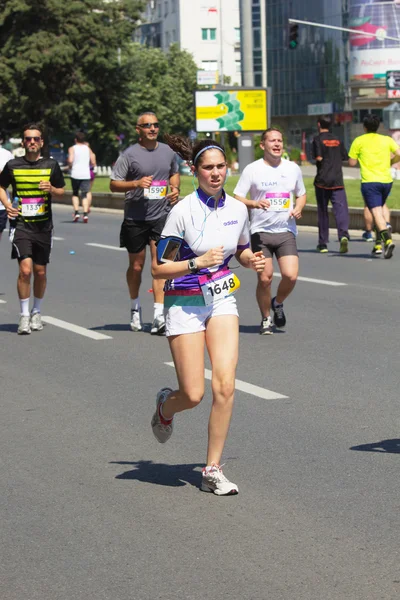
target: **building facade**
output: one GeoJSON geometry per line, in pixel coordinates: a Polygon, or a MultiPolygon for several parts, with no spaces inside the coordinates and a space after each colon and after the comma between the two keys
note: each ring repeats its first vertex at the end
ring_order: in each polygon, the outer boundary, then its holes
{"type": "Polygon", "coordinates": [[[335,125],[335,132],[347,143],[362,131],[362,119],[367,112],[374,112],[382,117],[382,110],[393,101],[386,98],[386,70],[400,69],[400,42],[386,39],[385,35],[400,38],[400,0],[241,0],[242,34],[242,64],[244,85],[267,86],[272,89],[272,122],[283,127],[286,132],[289,144],[300,146],[305,134],[308,140],[315,131],[316,117],[322,113],[333,114],[335,125]],[[293,50],[289,46],[289,18],[345,28],[351,28],[364,33],[381,32],[381,38],[299,24],[297,45],[293,50]]]}
{"type": "Polygon", "coordinates": [[[162,48],[165,52],[171,44],[177,43],[181,49],[186,50],[192,54],[197,65],[200,70],[218,72],[218,82],[233,85],[241,85],[240,19],[239,12],[239,0],[150,0],[143,15],[141,24],[137,32],[136,40],[144,44],[162,48]]]}

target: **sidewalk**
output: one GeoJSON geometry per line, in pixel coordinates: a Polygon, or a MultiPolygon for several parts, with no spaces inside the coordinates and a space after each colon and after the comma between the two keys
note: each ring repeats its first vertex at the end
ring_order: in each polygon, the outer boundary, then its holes
{"type": "MultiPolygon", "coordinates": [[[[357,167],[354,168],[350,167],[343,167],[343,173],[344,179],[360,180],[360,169],[357,167]]],[[[315,177],[316,171],[316,165],[301,165],[301,170],[304,177],[315,177]]]]}

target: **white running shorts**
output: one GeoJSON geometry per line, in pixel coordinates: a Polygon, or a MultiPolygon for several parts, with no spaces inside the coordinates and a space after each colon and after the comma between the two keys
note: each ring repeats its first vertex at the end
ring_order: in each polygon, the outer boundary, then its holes
{"type": "Polygon", "coordinates": [[[180,306],[174,305],[166,310],[166,337],[178,335],[201,332],[205,330],[208,319],[216,316],[229,315],[239,316],[236,303],[234,296],[230,296],[219,301],[212,305],[206,306],[180,306]]]}

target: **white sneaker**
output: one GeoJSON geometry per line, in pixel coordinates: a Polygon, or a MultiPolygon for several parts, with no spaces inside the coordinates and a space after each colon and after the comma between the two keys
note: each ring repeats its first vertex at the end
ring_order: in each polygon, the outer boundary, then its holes
{"type": "Polygon", "coordinates": [[[36,312],[31,314],[30,321],[31,330],[34,331],[39,331],[43,330],[43,326],[40,313],[36,312]]]}
{"type": "Polygon", "coordinates": [[[143,326],[141,316],[141,309],[137,309],[139,310],[131,310],[131,318],[130,327],[132,331],[137,332],[142,330],[143,326]]]}
{"type": "Polygon", "coordinates": [[[20,335],[27,335],[31,333],[30,316],[27,316],[21,315],[19,321],[17,332],[20,335]]]}
{"type": "Polygon", "coordinates": [[[164,315],[160,315],[156,317],[155,317],[152,324],[151,330],[151,334],[154,335],[165,335],[165,319],[164,315]]]}
{"type": "Polygon", "coordinates": [[[272,335],[273,333],[272,320],[270,316],[263,318],[260,326],[260,330],[259,331],[260,335],[272,335]]]}
{"type": "Polygon", "coordinates": [[[202,469],[202,476],[201,491],[210,492],[220,496],[227,495],[233,495],[238,494],[238,486],[227,479],[222,472],[222,468],[218,465],[212,464],[211,467],[206,467],[202,469]]]}
{"type": "Polygon", "coordinates": [[[164,443],[169,440],[172,434],[173,430],[173,420],[167,421],[161,417],[160,412],[160,407],[165,401],[167,397],[173,389],[167,388],[162,388],[158,393],[156,399],[156,410],[152,418],[151,422],[151,426],[154,434],[156,438],[160,443],[164,443]]]}

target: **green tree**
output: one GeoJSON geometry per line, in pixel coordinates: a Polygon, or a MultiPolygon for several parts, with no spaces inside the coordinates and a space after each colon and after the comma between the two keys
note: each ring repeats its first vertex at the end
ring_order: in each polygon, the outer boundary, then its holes
{"type": "Polygon", "coordinates": [[[97,138],[105,137],[114,140],[118,122],[126,107],[124,92],[129,84],[128,70],[121,67],[119,57],[129,50],[132,34],[145,4],[144,0],[117,0],[113,1],[95,0],[0,0],[0,125],[7,131],[17,131],[22,121],[41,120],[53,131],[64,131],[81,127],[96,133],[97,138]]]}
{"type": "Polygon", "coordinates": [[[167,53],[162,52],[162,50],[143,46],[133,43],[125,59],[128,63],[127,67],[130,72],[130,83],[126,97],[129,120],[125,125],[125,131],[129,138],[133,136],[137,115],[146,110],[150,110],[156,113],[161,125],[161,132],[187,134],[194,126],[195,119],[194,110],[194,92],[197,86],[196,81],[197,68],[192,55],[185,51],[180,50],[176,44],[171,45],[167,53]]]}

